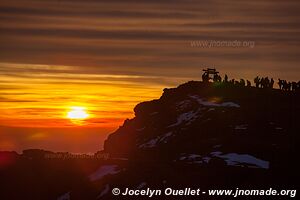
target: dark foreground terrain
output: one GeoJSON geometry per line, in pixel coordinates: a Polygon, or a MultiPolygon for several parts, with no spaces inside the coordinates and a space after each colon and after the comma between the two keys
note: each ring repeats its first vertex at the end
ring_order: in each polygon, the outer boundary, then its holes
{"type": "MultiPolygon", "coordinates": [[[[122,192],[127,188],[134,189],[163,189],[168,187],[182,189],[187,187],[204,190],[213,189],[233,189],[237,188],[246,189],[299,189],[299,164],[300,104],[300,93],[282,91],[274,89],[262,89],[251,87],[242,87],[221,83],[205,83],[192,81],[171,89],[165,89],[160,99],[138,104],[135,108],[135,118],[126,120],[120,128],[109,136],[104,145],[104,150],[97,154],[104,155],[109,155],[109,159],[53,159],[45,158],[46,152],[40,152],[41,156],[27,156],[10,153],[2,153],[2,160],[7,159],[8,155],[13,157],[10,163],[1,168],[1,199],[80,199],[84,200],[93,199],[133,199],[133,197],[113,196],[110,191],[115,187],[120,188],[122,192]]],[[[172,197],[158,196],[151,198],[170,199],[229,199],[224,196],[219,197],[206,195],[197,197],[173,196],[172,197]]],[[[275,197],[247,197],[247,199],[276,199],[275,197]]],[[[289,199],[289,196],[279,196],[277,199],[289,199]]],[[[135,199],[150,199],[145,196],[139,196],[135,199]]],[[[245,197],[238,197],[234,199],[246,199],[245,197]]]]}

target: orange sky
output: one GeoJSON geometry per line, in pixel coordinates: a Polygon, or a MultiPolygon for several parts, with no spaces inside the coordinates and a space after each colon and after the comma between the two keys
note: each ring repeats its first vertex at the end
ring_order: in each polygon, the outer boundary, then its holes
{"type": "MultiPolygon", "coordinates": [[[[164,84],[144,83],[142,76],[126,75],[92,74],[75,73],[72,66],[63,66],[24,64],[14,64],[0,63],[2,69],[8,68],[12,71],[22,71],[22,73],[8,74],[0,74],[1,81],[0,118],[1,125],[7,126],[30,127],[66,127],[74,125],[66,118],[67,113],[72,107],[77,106],[84,107],[91,117],[86,121],[86,126],[93,127],[114,126],[125,118],[132,117],[132,108],[139,102],[159,97],[164,84]]],[[[150,79],[156,77],[147,77],[150,79]]]]}
{"type": "Polygon", "coordinates": [[[154,76],[148,77],[129,75],[91,74],[76,73],[76,67],[66,66],[41,65],[27,64],[16,64],[0,63],[1,70],[8,69],[8,73],[0,74],[1,83],[0,108],[0,150],[21,150],[25,148],[47,148],[61,151],[84,152],[93,152],[101,149],[103,141],[106,137],[108,133],[110,133],[123,123],[124,119],[133,117],[133,108],[139,102],[159,98],[165,85],[156,83],[148,83],[143,79],[157,79],[154,76]],[[84,107],[90,117],[80,123],[74,123],[67,118],[67,114],[73,106],[84,107]]]}
{"type": "Polygon", "coordinates": [[[258,75],[297,81],[300,79],[300,1],[258,0],[248,1],[224,0],[174,0],[170,1],[154,0],[104,0],[100,1],[90,0],[85,1],[73,0],[0,0],[0,150],[21,150],[27,148],[43,148],[57,151],[92,152],[101,149],[105,137],[123,123],[124,119],[133,117],[133,108],[139,102],[160,97],[163,88],[175,86],[189,80],[199,80],[203,67],[216,67],[223,76],[226,72],[230,78],[242,78],[251,80],[258,75]],[[237,41],[253,41],[254,47],[193,47],[190,42],[197,41],[237,41]],[[71,106],[81,106],[86,108],[91,117],[79,126],[65,117],[71,106]]]}

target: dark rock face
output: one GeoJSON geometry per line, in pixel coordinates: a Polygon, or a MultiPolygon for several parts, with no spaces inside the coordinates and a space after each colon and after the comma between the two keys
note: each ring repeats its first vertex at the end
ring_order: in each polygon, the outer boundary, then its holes
{"type": "Polygon", "coordinates": [[[179,86],[178,88],[166,89],[160,99],[138,104],[134,109],[136,117],[125,121],[123,125],[115,132],[111,134],[105,142],[104,151],[116,157],[123,157],[147,160],[160,160],[169,161],[176,160],[181,153],[185,153],[198,154],[202,156],[208,155],[213,152],[247,154],[264,159],[276,166],[278,161],[273,157],[274,153],[283,154],[290,154],[294,149],[293,141],[297,137],[296,133],[299,132],[299,103],[299,94],[293,93],[287,93],[277,90],[272,90],[232,86],[224,84],[216,85],[193,81],[179,86]]]}
{"type": "MultiPolygon", "coordinates": [[[[135,108],[135,117],[124,122],[123,126],[109,136],[105,142],[104,152],[110,154],[112,158],[128,158],[126,169],[104,181],[99,179],[98,184],[107,184],[100,187],[99,194],[109,187],[121,187],[139,188],[140,186],[154,188],[178,187],[225,188],[237,187],[242,188],[286,187],[297,188],[297,181],[299,177],[297,161],[297,157],[300,128],[299,118],[300,110],[300,93],[286,92],[274,89],[261,89],[250,87],[234,86],[222,83],[215,84],[192,81],[175,88],[165,90],[160,99],[138,104],[135,108]]],[[[100,197],[106,199],[113,198],[109,192],[100,197]]]]}

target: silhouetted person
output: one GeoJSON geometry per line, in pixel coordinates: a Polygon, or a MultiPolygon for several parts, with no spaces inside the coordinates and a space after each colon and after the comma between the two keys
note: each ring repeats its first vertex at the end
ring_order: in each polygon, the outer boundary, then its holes
{"type": "Polygon", "coordinates": [[[271,78],[269,87],[272,89],[274,86],[274,80],[275,79],[271,78]]]}
{"type": "Polygon", "coordinates": [[[270,82],[269,78],[267,77],[265,77],[264,82],[264,88],[269,88],[270,82]]]}
{"type": "Polygon", "coordinates": [[[297,83],[293,81],[291,84],[292,84],[292,91],[296,91],[297,89],[297,83]]]}
{"type": "Polygon", "coordinates": [[[260,80],[260,87],[263,88],[264,88],[265,84],[265,78],[262,77],[260,80]]]}
{"type": "Polygon", "coordinates": [[[289,82],[287,84],[287,91],[291,91],[292,84],[293,83],[289,82]]]}
{"type": "Polygon", "coordinates": [[[248,79],[246,82],[247,82],[247,87],[251,87],[251,83],[248,79]]]}
{"type": "Polygon", "coordinates": [[[245,80],[244,79],[240,79],[240,86],[245,86],[245,80]]]}
{"type": "Polygon", "coordinates": [[[254,80],[254,82],[257,88],[259,88],[260,82],[260,78],[257,76],[254,80]]]}
{"type": "Polygon", "coordinates": [[[227,74],[225,74],[224,81],[226,84],[228,82],[228,78],[227,74]]]}
{"type": "Polygon", "coordinates": [[[288,91],[292,90],[291,89],[291,83],[286,81],[287,80],[283,80],[283,90],[288,91]]]}
{"type": "Polygon", "coordinates": [[[286,80],[282,80],[282,90],[287,91],[288,90],[287,81],[286,80]]]}
{"type": "MultiPolygon", "coordinates": [[[[278,80],[279,89],[285,91],[296,91],[300,90],[300,81],[296,82],[289,82],[285,80],[279,79],[278,80]]],[[[269,79],[269,77],[265,77],[259,78],[257,75],[254,80],[255,86],[258,88],[268,88],[272,89],[274,88],[274,84],[275,82],[273,78],[269,79]]],[[[249,84],[247,79],[247,81],[247,85],[250,84],[251,87],[251,83],[250,82],[249,84]]]]}
{"type": "Polygon", "coordinates": [[[279,79],[278,80],[279,89],[282,90],[283,88],[283,80],[279,79]]]}
{"type": "Polygon", "coordinates": [[[221,82],[221,78],[218,74],[214,74],[213,79],[214,82],[221,82]]]}
{"type": "Polygon", "coordinates": [[[203,72],[202,78],[203,82],[208,83],[209,81],[209,74],[205,72],[204,74],[203,72]]]}

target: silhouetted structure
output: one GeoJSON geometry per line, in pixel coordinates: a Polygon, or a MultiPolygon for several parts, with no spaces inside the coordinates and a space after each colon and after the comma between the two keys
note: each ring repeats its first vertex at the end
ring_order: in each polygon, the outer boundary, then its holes
{"type": "Polygon", "coordinates": [[[215,70],[217,69],[214,68],[208,68],[203,70],[204,72],[202,76],[203,83],[204,82],[209,82],[210,78],[211,79],[215,82],[221,82],[221,77],[219,76],[219,72],[215,70]],[[213,77],[210,77],[211,76],[213,77]]]}

